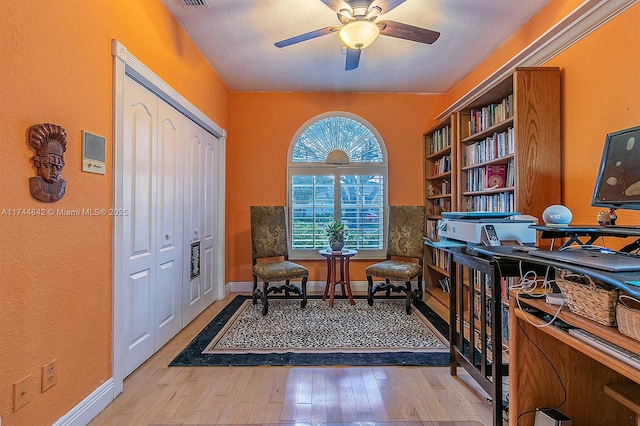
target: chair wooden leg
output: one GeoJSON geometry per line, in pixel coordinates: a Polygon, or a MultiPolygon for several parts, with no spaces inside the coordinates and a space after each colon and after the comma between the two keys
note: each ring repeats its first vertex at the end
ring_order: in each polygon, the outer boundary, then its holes
{"type": "Polygon", "coordinates": [[[255,275],[253,275],[253,282],[252,299],[253,305],[256,305],[257,303],[257,296],[258,292],[257,283],[257,276],[255,275]]]}
{"type": "Polygon", "coordinates": [[[263,307],[262,310],[262,314],[263,316],[267,315],[268,311],[268,299],[267,294],[268,286],[268,282],[264,282],[262,298],[263,307]]]}
{"type": "Polygon", "coordinates": [[[303,277],[301,283],[301,289],[302,295],[301,308],[305,308],[307,304],[307,292],[306,288],[307,282],[308,277],[303,277]]]}
{"type": "Polygon", "coordinates": [[[422,279],[422,275],[417,276],[417,290],[413,290],[413,300],[423,301],[423,290],[422,279]]]}
{"type": "Polygon", "coordinates": [[[407,281],[406,284],[406,299],[405,303],[406,307],[406,311],[407,315],[412,313],[411,304],[412,297],[411,286],[411,281],[407,281]]]}
{"type": "Polygon", "coordinates": [[[373,306],[373,279],[371,276],[367,276],[368,285],[367,294],[367,301],[369,306],[373,306]]]}

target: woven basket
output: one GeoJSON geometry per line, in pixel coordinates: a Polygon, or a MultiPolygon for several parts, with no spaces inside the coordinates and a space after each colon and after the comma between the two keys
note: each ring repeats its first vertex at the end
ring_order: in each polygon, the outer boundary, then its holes
{"type": "Polygon", "coordinates": [[[564,296],[569,308],[573,313],[587,318],[607,326],[616,326],[616,308],[618,297],[618,291],[605,283],[597,283],[590,277],[586,275],[572,273],[564,269],[556,268],[556,276],[555,281],[564,296]]]}
{"type": "Polygon", "coordinates": [[[640,340],[640,301],[632,297],[622,293],[619,297],[616,312],[618,328],[621,333],[637,340],[640,340]]]}

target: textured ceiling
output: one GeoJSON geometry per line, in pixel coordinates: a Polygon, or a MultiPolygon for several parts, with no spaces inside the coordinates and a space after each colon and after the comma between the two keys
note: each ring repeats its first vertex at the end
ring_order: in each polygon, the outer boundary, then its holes
{"type": "Polygon", "coordinates": [[[358,69],[345,72],[345,57],[339,37],[334,33],[283,48],[274,47],[275,42],[325,27],[340,25],[336,13],[320,0],[162,0],[231,91],[338,91],[444,93],[479,64],[506,39],[551,0],[407,0],[387,13],[383,13],[377,20],[391,20],[441,32],[439,39],[432,45],[379,35],[372,45],[362,51],[358,69]],[[184,1],[205,3],[197,6],[187,6],[184,1]]]}

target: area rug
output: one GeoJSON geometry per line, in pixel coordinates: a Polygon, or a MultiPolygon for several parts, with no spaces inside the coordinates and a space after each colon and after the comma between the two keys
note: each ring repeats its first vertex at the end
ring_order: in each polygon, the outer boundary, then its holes
{"type": "Polygon", "coordinates": [[[261,316],[261,304],[253,305],[250,296],[239,295],[230,302],[187,346],[169,365],[174,366],[242,366],[275,365],[315,366],[334,365],[357,366],[386,365],[424,365],[441,366],[449,364],[449,349],[445,337],[448,332],[448,325],[423,302],[415,302],[412,316],[404,313],[404,298],[376,299],[373,307],[369,307],[365,299],[357,297],[355,305],[350,305],[346,299],[336,299],[333,308],[328,308],[328,302],[313,297],[309,298],[307,308],[301,309],[299,299],[270,299],[270,308],[267,316],[261,316]]]}

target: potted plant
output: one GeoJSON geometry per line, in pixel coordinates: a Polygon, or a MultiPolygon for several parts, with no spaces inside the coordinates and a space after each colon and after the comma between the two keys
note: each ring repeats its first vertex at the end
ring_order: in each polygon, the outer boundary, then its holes
{"type": "Polygon", "coordinates": [[[339,251],[343,249],[344,243],[344,239],[345,227],[343,223],[339,220],[334,220],[327,226],[326,230],[327,236],[329,240],[330,246],[333,251],[339,251]]]}

